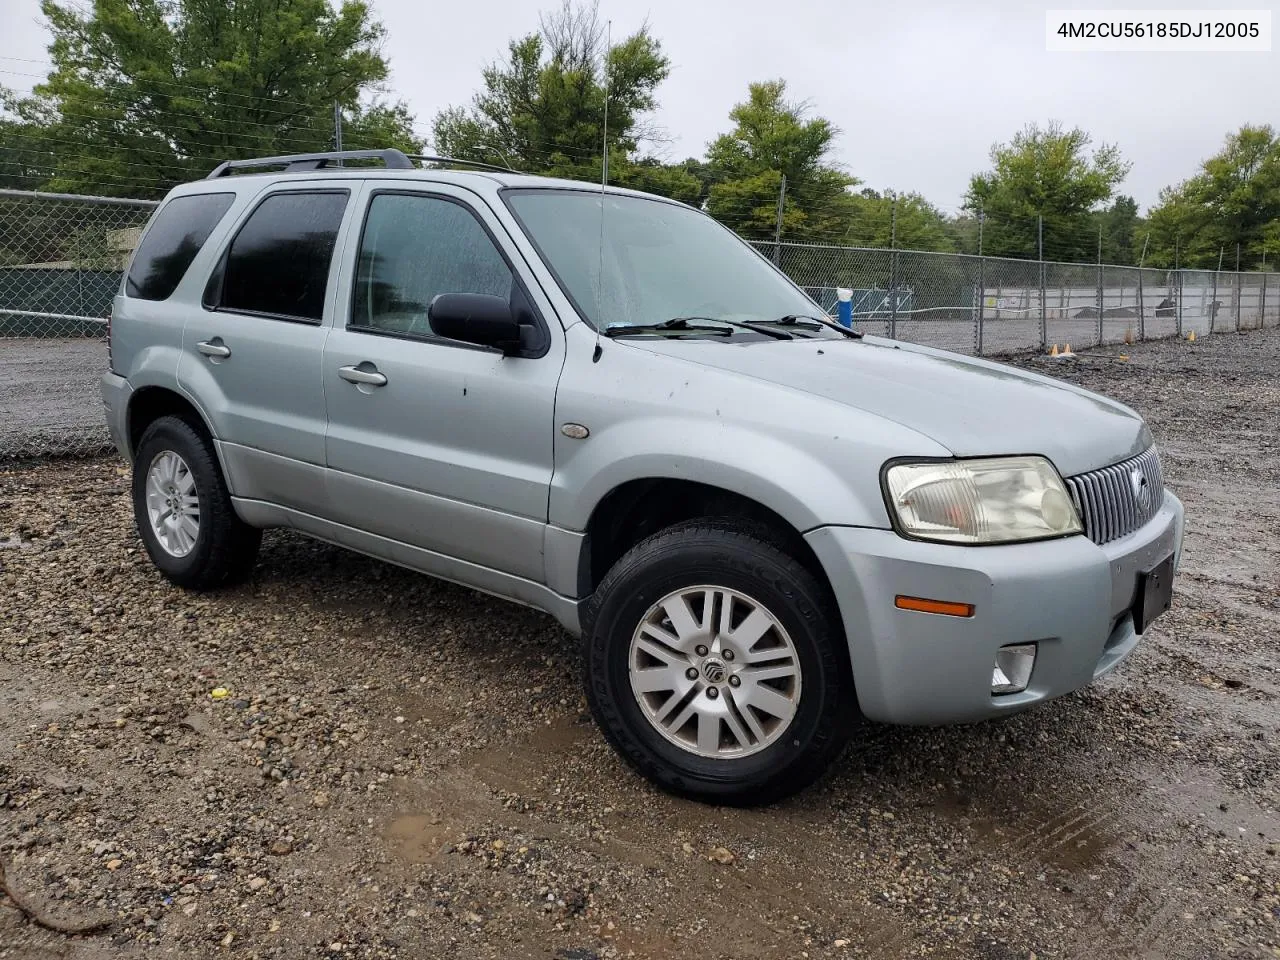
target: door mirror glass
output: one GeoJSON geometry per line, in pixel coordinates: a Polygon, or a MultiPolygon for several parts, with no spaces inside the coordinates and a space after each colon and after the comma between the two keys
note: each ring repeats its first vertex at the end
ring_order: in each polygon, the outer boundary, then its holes
{"type": "Polygon", "coordinates": [[[443,293],[433,297],[428,307],[427,313],[432,332],[441,337],[489,347],[498,347],[506,356],[520,352],[520,328],[507,299],[492,295],[472,293],[443,293]]]}

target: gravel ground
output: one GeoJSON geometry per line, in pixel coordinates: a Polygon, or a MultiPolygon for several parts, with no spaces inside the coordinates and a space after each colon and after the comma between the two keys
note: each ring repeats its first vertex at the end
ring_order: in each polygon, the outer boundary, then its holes
{"type": "Polygon", "coordinates": [[[148,564],[130,523],[125,469],[111,458],[0,469],[0,857],[11,885],[46,917],[110,923],[101,933],[72,937],[39,928],[0,898],[0,957],[523,957],[568,960],[625,957],[1182,957],[1280,956],[1277,792],[1280,592],[1280,331],[1246,334],[1097,351],[1070,363],[1025,362],[1128,401],[1148,416],[1163,450],[1168,481],[1188,505],[1188,539],[1175,605],[1118,673],[1079,693],[1003,722],[939,729],[865,729],[828,779],[788,803],[748,812],[673,800],[635,777],[605,745],[585,713],[576,647],[548,617],[282,532],[269,533],[254,580],[236,589],[199,597],[166,585],[148,564]]]}

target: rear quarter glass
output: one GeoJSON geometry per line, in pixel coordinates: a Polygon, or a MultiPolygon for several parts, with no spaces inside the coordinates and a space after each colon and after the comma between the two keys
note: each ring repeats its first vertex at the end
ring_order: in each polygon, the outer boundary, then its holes
{"type": "Polygon", "coordinates": [[[172,200],[161,208],[138,248],[126,279],[125,292],[128,297],[158,301],[168,299],[214,229],[233,203],[235,193],[214,193],[182,196],[172,200]]]}

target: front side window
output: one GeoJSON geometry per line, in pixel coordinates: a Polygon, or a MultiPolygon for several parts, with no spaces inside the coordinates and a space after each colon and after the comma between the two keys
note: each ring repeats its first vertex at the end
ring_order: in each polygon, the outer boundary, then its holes
{"type": "Polygon", "coordinates": [[[165,300],[171,295],[209,236],[233,203],[235,195],[231,193],[216,193],[176,197],[162,207],[138,248],[126,278],[125,290],[128,297],[157,301],[165,300]]]}
{"type": "Polygon", "coordinates": [[[473,213],[459,203],[433,196],[402,194],[376,194],[371,202],[361,241],[350,327],[387,333],[432,336],[426,312],[434,296],[444,293],[477,293],[509,298],[513,283],[513,273],[473,213]]]}
{"type": "Polygon", "coordinates": [[[233,240],[221,269],[221,293],[215,298],[217,308],[290,319],[319,322],[323,315],[325,294],[338,231],[349,199],[345,191],[277,193],[266,198],[253,212],[233,240]]]}
{"type": "Polygon", "coordinates": [[[678,317],[720,318],[741,322],[768,322],[784,316],[819,314],[821,309],[728,230],[698,211],[665,201],[608,193],[602,219],[600,191],[511,189],[502,194],[581,315],[599,329],[663,322],[678,317]]]}

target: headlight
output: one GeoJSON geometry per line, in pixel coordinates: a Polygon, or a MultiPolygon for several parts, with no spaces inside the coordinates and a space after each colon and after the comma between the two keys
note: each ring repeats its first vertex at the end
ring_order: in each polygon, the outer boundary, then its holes
{"type": "Polygon", "coordinates": [[[1055,468],[1043,457],[1004,457],[999,458],[918,463],[902,463],[891,466],[886,473],[887,495],[902,532],[911,537],[960,544],[993,544],[1039,539],[1083,532],[1079,517],[1055,468]]]}

